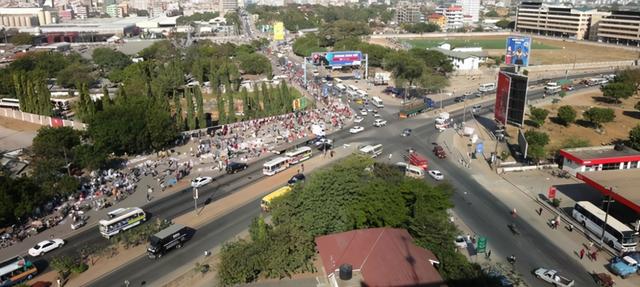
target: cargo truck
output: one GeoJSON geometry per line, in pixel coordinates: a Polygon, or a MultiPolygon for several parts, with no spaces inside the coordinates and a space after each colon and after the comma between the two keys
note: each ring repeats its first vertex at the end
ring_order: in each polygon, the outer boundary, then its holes
{"type": "Polygon", "coordinates": [[[543,268],[539,268],[534,271],[536,277],[545,281],[548,283],[552,284],[557,287],[569,287],[574,286],[574,280],[571,280],[561,275],[555,270],[543,268]]]}
{"type": "Polygon", "coordinates": [[[424,99],[418,99],[404,103],[401,108],[399,114],[399,118],[405,118],[410,117],[429,110],[434,107],[434,101],[427,97],[422,98],[424,99]]]}
{"type": "Polygon", "coordinates": [[[149,244],[147,250],[148,256],[153,259],[160,258],[169,251],[175,248],[181,248],[184,243],[190,239],[193,234],[193,230],[190,228],[180,224],[174,224],[166,228],[151,236],[149,240],[149,244]]]}

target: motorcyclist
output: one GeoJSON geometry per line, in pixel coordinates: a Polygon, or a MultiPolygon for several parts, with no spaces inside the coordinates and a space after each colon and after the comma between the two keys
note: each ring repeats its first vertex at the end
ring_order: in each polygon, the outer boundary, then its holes
{"type": "Polygon", "coordinates": [[[516,258],[513,254],[508,257],[508,261],[512,264],[514,264],[516,262],[516,258]]]}

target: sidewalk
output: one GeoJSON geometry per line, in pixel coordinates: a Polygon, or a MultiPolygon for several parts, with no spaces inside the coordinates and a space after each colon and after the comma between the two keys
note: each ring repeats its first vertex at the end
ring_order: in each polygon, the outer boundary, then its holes
{"type": "MultiPolygon", "coordinates": [[[[564,228],[569,221],[563,217],[561,226],[556,230],[551,229],[548,224],[549,220],[559,215],[556,210],[536,199],[535,195],[522,190],[493,171],[483,158],[469,159],[469,172],[476,181],[503,201],[518,210],[518,216],[545,235],[558,246],[567,253],[567,257],[572,259],[582,264],[587,272],[596,272],[611,273],[605,268],[611,256],[602,251],[598,253],[597,260],[580,259],[577,254],[584,246],[589,246],[590,240],[580,231],[580,227],[574,227],[574,232],[569,232],[564,228]],[[537,213],[538,208],[543,208],[542,216],[537,213]]],[[[468,147],[469,137],[464,137],[449,129],[440,135],[440,139],[450,148],[458,152],[462,155],[466,155],[468,147]]],[[[640,278],[634,277],[624,280],[620,280],[612,275],[616,281],[616,286],[628,287],[637,286],[640,278]]],[[[485,145],[485,153],[489,153],[493,146],[485,145]]],[[[480,138],[486,143],[487,141],[479,134],[480,138]]],[[[468,227],[473,232],[473,226],[468,227]]],[[[451,158],[457,161],[456,157],[451,158]]]]}
{"type": "MultiPolygon", "coordinates": [[[[284,185],[297,171],[298,167],[294,166],[273,176],[267,177],[221,199],[200,207],[197,216],[193,211],[173,219],[174,223],[183,224],[197,229],[241,206],[261,197],[278,187],[284,185]]],[[[127,250],[119,249],[114,256],[108,258],[100,257],[94,264],[90,266],[88,271],[73,277],[65,286],[87,286],[90,282],[123,266],[129,262],[145,255],[146,249],[145,244],[127,250]]],[[[201,275],[192,271],[199,260],[195,260],[190,264],[178,267],[174,272],[159,278],[156,282],[169,282],[164,286],[210,286],[211,282],[216,278],[210,274],[201,275]],[[177,280],[179,285],[170,285],[177,280]]],[[[306,173],[314,170],[325,166],[338,159],[343,158],[355,151],[355,144],[348,147],[336,147],[334,157],[320,155],[304,162],[306,173]]],[[[57,275],[54,270],[34,278],[35,282],[46,280],[54,282],[57,275]]],[[[210,256],[206,263],[213,266],[215,262],[208,260],[215,260],[216,256],[210,256]]],[[[210,248],[216,250],[218,246],[210,248]]]]}

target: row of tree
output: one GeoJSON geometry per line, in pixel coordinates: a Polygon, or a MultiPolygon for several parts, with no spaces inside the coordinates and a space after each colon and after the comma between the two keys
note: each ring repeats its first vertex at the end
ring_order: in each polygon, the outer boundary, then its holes
{"type": "Polygon", "coordinates": [[[458,231],[448,219],[446,210],[452,207],[450,199],[452,191],[449,185],[431,186],[422,181],[405,177],[395,168],[389,165],[376,163],[370,158],[359,155],[355,155],[339,162],[330,168],[316,172],[302,184],[294,186],[293,192],[272,200],[272,224],[266,224],[263,218],[256,218],[250,226],[250,240],[242,240],[225,245],[220,256],[221,260],[217,268],[221,285],[227,286],[248,283],[262,277],[273,278],[289,277],[298,272],[312,271],[315,252],[314,237],[364,228],[387,227],[406,228],[415,240],[415,244],[433,251],[441,263],[440,272],[450,286],[462,286],[455,282],[464,282],[465,286],[488,286],[490,280],[483,276],[479,266],[468,262],[464,256],[457,252],[453,242],[458,231]]]}
{"type": "Polygon", "coordinates": [[[51,94],[46,84],[46,80],[42,74],[34,72],[29,73],[25,72],[17,72],[13,74],[14,78],[14,88],[15,94],[19,101],[20,110],[24,112],[49,116],[52,114],[51,94]]]}

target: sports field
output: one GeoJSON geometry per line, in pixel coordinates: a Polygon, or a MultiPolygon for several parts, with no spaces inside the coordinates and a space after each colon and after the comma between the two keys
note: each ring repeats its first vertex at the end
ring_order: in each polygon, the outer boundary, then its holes
{"type": "MultiPolygon", "coordinates": [[[[484,49],[505,49],[506,45],[506,38],[500,39],[488,39],[450,38],[440,38],[438,39],[421,39],[407,40],[406,42],[415,48],[419,48],[421,49],[437,47],[442,43],[448,43],[455,47],[461,48],[466,47],[481,47],[484,49]]],[[[533,50],[552,49],[560,49],[561,47],[543,44],[542,42],[533,40],[533,50]]]]}

